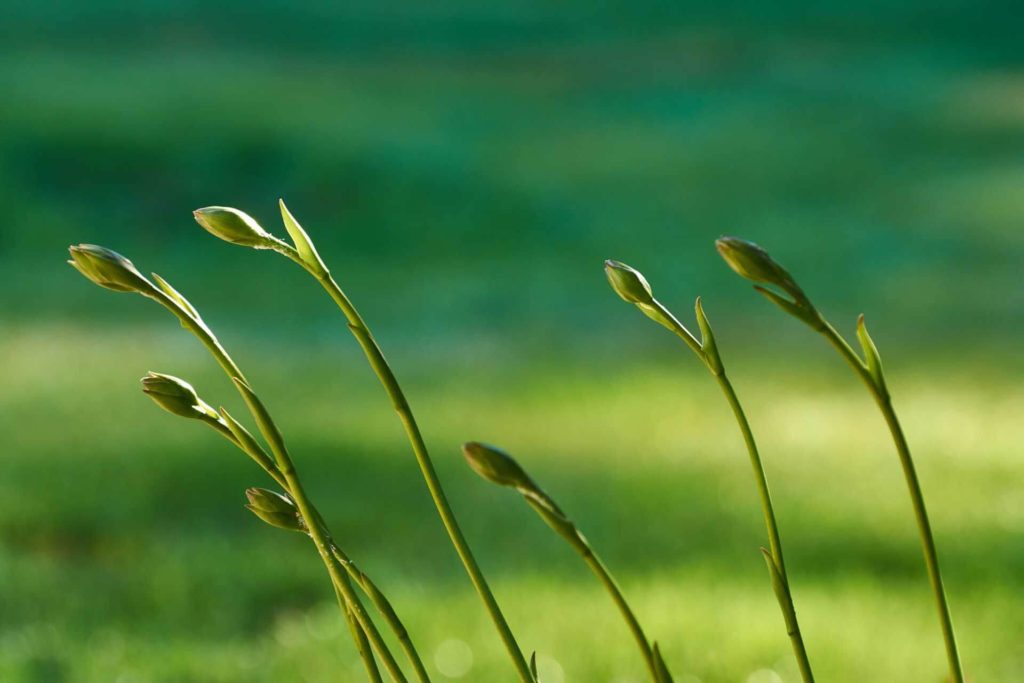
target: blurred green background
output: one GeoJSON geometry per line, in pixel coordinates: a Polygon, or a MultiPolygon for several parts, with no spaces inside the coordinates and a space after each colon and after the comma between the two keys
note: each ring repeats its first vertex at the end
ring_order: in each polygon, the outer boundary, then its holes
{"type": "Polygon", "coordinates": [[[617,299],[605,284],[600,261],[615,257],[637,266],[685,321],[700,293],[765,455],[807,645],[821,681],[942,681],[945,662],[902,477],[883,424],[864,390],[822,341],[759,298],[720,262],[711,245],[720,233],[736,233],[767,245],[846,334],[863,310],[880,345],[930,506],[965,664],[973,681],[1024,681],[1024,465],[1020,451],[1024,388],[1024,46],[1017,2],[619,4],[586,2],[283,3],[7,2],[0,6],[0,478],[0,680],[19,682],[358,681],[362,674],[310,544],[261,525],[242,509],[244,487],[265,484],[258,471],[212,433],[158,411],[138,392],[137,378],[150,369],[187,377],[211,403],[242,407],[204,351],[155,305],[95,288],[62,263],[70,242],[100,242],[169,279],[201,309],[276,413],[312,492],[347,550],[391,595],[438,680],[513,681],[513,674],[433,511],[398,423],[337,312],[309,279],[280,258],[219,243],[192,223],[191,209],[215,203],[241,207],[282,235],[274,202],[283,195],[374,329],[407,389],[455,508],[525,650],[539,650],[543,681],[643,681],[643,670],[617,614],[585,569],[515,496],[479,481],[462,464],[458,443],[481,438],[509,448],[573,515],[612,567],[681,683],[797,681],[797,673],[757,547],[766,541],[748,463],[726,405],[704,370],[678,342],[617,299]]]}

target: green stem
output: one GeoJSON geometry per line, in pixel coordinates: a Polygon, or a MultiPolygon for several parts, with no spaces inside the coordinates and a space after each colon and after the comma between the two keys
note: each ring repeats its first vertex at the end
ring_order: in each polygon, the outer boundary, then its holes
{"type": "Polygon", "coordinates": [[[787,629],[803,680],[807,683],[813,683],[814,679],[801,631],[795,616],[795,608],[789,595],[787,575],[784,562],[781,541],[766,475],[748,420],[731,383],[723,371],[716,378],[733,412],[747,448],[759,493],[763,515],[768,534],[771,553],[783,582],[787,589],[781,598],[788,602],[788,612],[793,615],[791,627],[787,629]]]}
{"type": "Polygon", "coordinates": [[[857,354],[831,324],[824,322],[820,332],[847,362],[868,388],[883,415],[895,445],[903,471],[914,511],[928,575],[938,612],[951,676],[954,683],[964,683],[964,677],[951,616],[940,571],[937,551],[916,469],[903,431],[892,404],[888,391],[875,382],[865,365],[857,354]]]}
{"type": "Polygon", "coordinates": [[[588,544],[585,544],[578,549],[584,560],[605,587],[618,608],[642,653],[644,660],[653,679],[657,683],[661,680],[654,662],[654,655],[649,642],[639,622],[614,579],[605,565],[588,544]]]}
{"type": "Polygon", "coordinates": [[[653,308],[664,316],[670,327],[712,372],[733,412],[747,449],[759,494],[762,511],[769,538],[770,550],[785,589],[777,594],[778,599],[785,603],[783,609],[792,646],[804,683],[813,683],[814,678],[790,593],[784,561],[780,536],[766,475],[752,431],[741,404],[719,358],[717,370],[710,361],[701,344],[672,313],[659,302],[655,301],[653,308]]]}
{"type": "MultiPolygon", "coordinates": [[[[346,606],[344,609],[346,618],[353,636],[354,641],[358,652],[367,670],[368,679],[373,683],[383,683],[381,675],[372,653],[365,633],[353,614],[346,606]]],[[[335,590],[336,596],[340,605],[345,605],[344,596],[339,587],[335,584],[335,590]]]]}
{"type": "Polygon", "coordinates": [[[354,306],[330,274],[313,269],[295,252],[289,248],[280,251],[314,276],[338,306],[348,321],[348,325],[389,397],[404,427],[427,487],[450,538],[472,582],[496,627],[520,678],[525,683],[535,683],[527,662],[458,524],[433,465],[426,446],[407,400],[395,376],[371,332],[354,306]]]}
{"type": "Polygon", "coordinates": [[[362,571],[335,545],[332,549],[336,558],[346,570],[350,576],[369,598],[394,633],[416,673],[417,678],[423,683],[429,683],[430,679],[423,663],[407,631],[390,602],[366,574],[362,571]]]}
{"type": "MultiPolygon", "coordinates": [[[[279,475],[284,478],[287,490],[292,496],[303,518],[307,520],[307,527],[337,591],[341,593],[345,602],[342,607],[346,617],[350,614],[356,619],[363,633],[370,641],[387,668],[393,680],[399,683],[405,683],[405,678],[376,628],[366,613],[346,574],[339,569],[339,564],[329,551],[325,532],[317,522],[320,518],[306,496],[290,458],[279,439],[279,434],[264,433],[277,460],[279,475]],[[278,442],[273,441],[276,435],[278,442]]],[[[154,291],[150,296],[176,316],[184,327],[190,331],[208,350],[229,377],[247,383],[245,376],[209,328],[201,321],[191,315],[163,292],[154,291]]],[[[376,665],[370,653],[363,650],[361,654],[368,670],[376,665]]],[[[250,397],[238,386],[237,388],[251,410],[250,397]]]]}

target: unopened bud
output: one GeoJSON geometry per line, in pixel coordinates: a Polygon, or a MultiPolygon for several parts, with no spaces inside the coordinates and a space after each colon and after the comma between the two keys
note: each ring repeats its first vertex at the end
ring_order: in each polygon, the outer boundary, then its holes
{"type": "Polygon", "coordinates": [[[281,242],[262,228],[254,218],[239,210],[228,207],[212,206],[199,209],[193,212],[196,221],[207,231],[225,241],[239,245],[265,249],[279,246],[281,242]]]}
{"type": "Polygon", "coordinates": [[[265,522],[278,528],[305,533],[307,529],[297,509],[291,500],[283,495],[263,488],[250,488],[245,491],[249,504],[244,507],[265,522]]]}
{"type": "Polygon", "coordinates": [[[810,306],[806,296],[787,271],[770,256],[766,251],[756,244],[739,238],[725,236],[716,240],[716,248],[727,264],[737,273],[748,280],[777,286],[789,294],[800,304],[810,306]]]}
{"type": "Polygon", "coordinates": [[[246,490],[245,494],[251,506],[260,510],[270,512],[295,514],[297,511],[295,504],[285,495],[266,489],[253,487],[246,490]]]}
{"type": "Polygon", "coordinates": [[[88,244],[82,244],[69,247],[71,258],[68,262],[86,277],[98,285],[115,291],[147,293],[154,290],[154,286],[142,275],[130,260],[114,251],[100,246],[88,244]]]}
{"type": "Polygon", "coordinates": [[[625,301],[640,305],[651,306],[654,302],[651,288],[642,274],[630,266],[614,260],[605,260],[605,272],[610,284],[617,294],[625,301]]]}
{"type": "Polygon", "coordinates": [[[507,453],[497,448],[477,442],[469,442],[462,445],[463,454],[471,468],[482,477],[494,483],[515,488],[524,491],[535,491],[537,487],[533,481],[521,466],[507,453]]]}
{"type": "Polygon", "coordinates": [[[172,376],[153,372],[149,372],[141,381],[143,390],[157,405],[173,414],[188,418],[218,421],[220,417],[216,411],[202,400],[191,385],[183,380],[172,376]]]}

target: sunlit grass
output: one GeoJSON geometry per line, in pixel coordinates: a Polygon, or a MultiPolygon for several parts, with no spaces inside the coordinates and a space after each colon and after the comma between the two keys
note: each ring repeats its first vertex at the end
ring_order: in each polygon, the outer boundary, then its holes
{"type": "MultiPolygon", "coordinates": [[[[8,371],[0,402],[0,422],[9,448],[0,461],[0,571],[17,591],[1,591],[0,679],[16,680],[151,681],[261,681],[299,670],[308,682],[335,680],[335,668],[359,666],[315,558],[299,540],[268,532],[242,510],[244,487],[265,483],[253,466],[202,429],[183,429],[142,397],[135,382],[147,368],[186,376],[210,400],[235,400],[214,368],[171,329],[103,333],[69,326],[25,326],[0,342],[8,371]]],[[[525,650],[538,649],[551,681],[642,681],[643,667],[618,616],[575,557],[528,510],[466,471],[457,448],[462,440],[479,437],[508,445],[576,519],[619,577],[630,600],[683,682],[797,679],[757,547],[765,542],[745,456],[728,414],[702,375],[673,359],[638,365],[607,357],[563,363],[523,359],[503,367],[468,349],[463,367],[405,350],[393,360],[418,366],[406,383],[452,501],[525,650]]],[[[811,375],[759,374],[748,358],[732,372],[759,437],[774,492],[805,638],[821,680],[941,680],[942,650],[897,462],[871,403],[840,368],[820,367],[811,375]]],[[[291,441],[314,495],[353,556],[376,575],[408,623],[433,673],[443,642],[466,642],[474,659],[463,680],[511,680],[512,672],[434,516],[393,414],[351,344],[295,349],[256,339],[244,360],[291,441]],[[310,366],[326,369],[296,384],[290,379],[310,366]]],[[[1024,675],[1021,640],[1024,517],[1018,506],[1021,478],[1010,421],[1024,410],[1023,389],[984,368],[951,376],[890,367],[892,389],[919,459],[968,671],[979,680],[1014,680],[1024,675]]],[[[752,351],[737,340],[726,340],[736,358],[752,351]]]]}

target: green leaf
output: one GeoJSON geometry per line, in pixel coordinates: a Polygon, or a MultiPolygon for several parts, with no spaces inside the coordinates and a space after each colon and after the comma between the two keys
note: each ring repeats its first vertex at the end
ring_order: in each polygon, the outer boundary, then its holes
{"type": "Polygon", "coordinates": [[[714,375],[721,375],[724,370],[717,348],[712,329],[703,309],[702,305],[701,298],[697,297],[695,304],[695,310],[698,323],[702,335],[701,342],[701,347],[706,361],[710,369],[714,375]]]}
{"type": "Polygon", "coordinates": [[[199,321],[200,317],[198,312],[190,302],[159,275],[155,273],[150,273],[161,290],[176,303],[194,320],[199,321]]]}
{"type": "Polygon", "coordinates": [[[658,683],[673,683],[672,677],[664,660],[657,642],[654,642],[652,650],[652,655],[656,674],[658,678],[658,683]]]}
{"type": "Polygon", "coordinates": [[[781,309],[817,329],[821,326],[820,320],[818,320],[816,312],[809,310],[769,289],[758,285],[754,285],[754,289],[763,295],[781,309]]]}
{"type": "Polygon", "coordinates": [[[230,415],[225,408],[221,407],[219,411],[220,415],[235,438],[240,448],[264,469],[273,473],[278,469],[270,457],[249,431],[230,415]]]}
{"type": "Polygon", "coordinates": [[[292,240],[297,251],[305,264],[317,275],[326,275],[328,271],[307,234],[295,219],[285,204],[282,199],[279,204],[284,225],[292,240]]]}
{"type": "Polygon", "coordinates": [[[857,320],[857,336],[863,351],[866,365],[868,372],[879,389],[885,390],[885,384],[880,357],[876,346],[868,333],[865,322],[864,316],[862,313],[857,320]]]}
{"type": "Polygon", "coordinates": [[[576,527],[549,499],[524,493],[524,499],[541,517],[552,529],[576,548],[585,548],[586,543],[576,527]]]}
{"type": "Polygon", "coordinates": [[[760,550],[764,557],[769,571],[771,583],[784,617],[788,633],[792,634],[798,631],[797,618],[792,603],[789,587],[778,566],[771,552],[763,546],[760,550]]]}
{"type": "Polygon", "coordinates": [[[263,403],[256,395],[248,384],[235,376],[232,380],[241,392],[262,434],[270,445],[273,452],[284,451],[284,442],[283,437],[263,403]]]}
{"type": "Polygon", "coordinates": [[[539,682],[539,676],[537,668],[537,654],[535,650],[531,655],[530,662],[530,670],[535,680],[539,682]]]}

